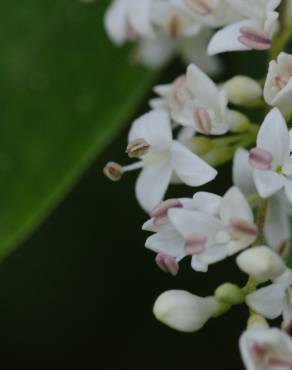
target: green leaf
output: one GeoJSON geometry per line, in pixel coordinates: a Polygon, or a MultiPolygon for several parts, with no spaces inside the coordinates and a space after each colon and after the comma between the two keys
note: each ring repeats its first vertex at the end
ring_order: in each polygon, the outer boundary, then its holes
{"type": "Polygon", "coordinates": [[[108,40],[103,30],[103,13],[108,2],[99,0],[92,4],[86,4],[76,0],[10,0],[1,4],[0,23],[0,212],[0,257],[5,256],[40,223],[64,196],[91,162],[119,131],[150,87],[154,79],[154,73],[137,66],[131,65],[128,58],[129,50],[116,48],[108,40]]]}

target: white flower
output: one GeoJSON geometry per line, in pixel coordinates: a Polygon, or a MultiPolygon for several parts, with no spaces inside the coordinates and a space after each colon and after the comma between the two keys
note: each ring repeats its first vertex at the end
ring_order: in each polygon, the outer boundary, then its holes
{"type": "Polygon", "coordinates": [[[292,159],[290,155],[290,149],[289,132],[285,120],[277,108],[274,108],[266,117],[260,128],[257,138],[257,147],[251,150],[250,153],[249,161],[254,170],[254,179],[257,190],[261,197],[267,198],[284,188],[289,201],[292,202],[292,159]]]}
{"type": "Polygon", "coordinates": [[[259,83],[251,78],[244,76],[235,76],[226,82],[223,87],[229,102],[238,105],[246,106],[251,107],[257,103],[260,99],[262,95],[262,89],[259,83]]]}
{"type": "Polygon", "coordinates": [[[171,179],[173,172],[184,183],[190,186],[200,186],[214,179],[218,172],[177,141],[173,140],[170,121],[168,114],[162,111],[151,111],[134,122],[130,131],[128,141],[129,139],[128,153],[137,152],[137,146],[142,145],[142,161],[134,165],[135,168],[143,167],[136,183],[136,195],[139,202],[144,209],[149,212],[162,201],[171,179]]]}
{"type": "Polygon", "coordinates": [[[244,251],[236,258],[237,264],[242,271],[249,275],[253,278],[258,281],[264,282],[268,280],[274,279],[283,274],[286,269],[286,267],[282,259],[273,251],[269,248],[265,246],[257,246],[244,251]]]}
{"type": "Polygon", "coordinates": [[[190,13],[194,17],[192,18],[196,20],[202,24],[214,28],[220,27],[224,25],[232,23],[242,18],[239,13],[229,6],[227,0],[173,0],[176,4],[190,13]]]}
{"type": "Polygon", "coordinates": [[[292,55],[281,52],[278,57],[276,62],[275,59],[269,63],[269,69],[264,89],[264,97],[266,101],[269,105],[274,106],[280,109],[283,114],[289,114],[292,110],[291,106],[292,94],[292,55]]]}
{"type": "Polygon", "coordinates": [[[245,331],[240,338],[240,348],[242,359],[247,370],[290,370],[292,367],[292,341],[288,334],[276,328],[267,328],[255,327],[245,331]]]}
{"type": "Polygon", "coordinates": [[[177,262],[188,255],[192,257],[191,263],[193,270],[205,272],[208,270],[208,265],[215,263],[243,249],[252,243],[255,239],[257,235],[257,229],[253,222],[253,214],[248,204],[241,193],[237,188],[232,188],[222,197],[208,193],[202,192],[195,194],[193,204],[186,207],[170,207],[168,210],[168,223],[159,228],[154,228],[150,226],[154,222],[148,221],[142,228],[157,232],[146,240],[146,247],[160,254],[170,257],[177,262]]]}
{"type": "Polygon", "coordinates": [[[184,126],[191,128],[195,131],[204,134],[220,135],[225,133],[229,130],[228,117],[227,100],[224,91],[220,91],[212,80],[193,63],[187,69],[186,76],[179,77],[173,84],[169,85],[158,86],[154,89],[163,99],[152,101],[152,106],[166,108],[170,113],[174,121],[184,126]]]}
{"type": "Polygon", "coordinates": [[[165,292],[158,297],[153,308],[153,312],[156,318],[163,323],[172,328],[184,332],[191,332],[199,330],[219,309],[219,305],[214,297],[209,297],[203,298],[192,294],[186,291],[178,290],[171,290],[165,292]]]}
{"type": "Polygon", "coordinates": [[[250,308],[264,316],[269,319],[274,319],[283,314],[284,320],[289,320],[292,316],[292,275],[291,270],[287,270],[283,275],[276,279],[274,283],[266,287],[261,288],[250,294],[246,298],[246,302],[250,308]]]}
{"type": "Polygon", "coordinates": [[[240,51],[253,49],[260,50],[264,50],[271,47],[272,37],[276,29],[276,21],[278,18],[278,13],[274,11],[278,6],[282,0],[227,0],[231,5],[247,19],[231,24],[220,30],[213,36],[208,46],[208,54],[211,55],[229,51],[240,51]]]}
{"type": "Polygon", "coordinates": [[[105,26],[106,30],[113,42],[119,45],[123,44],[126,40],[135,40],[141,37],[153,37],[153,28],[151,22],[151,8],[153,0],[141,0],[137,1],[127,0],[114,0],[108,9],[105,16],[105,26]]]}
{"type": "MultiPolygon", "coordinates": [[[[268,203],[268,207],[265,220],[264,233],[266,241],[272,248],[282,255],[286,248],[285,247],[289,242],[291,237],[289,215],[291,212],[287,199],[284,195],[283,191],[280,191],[270,198],[268,203]]],[[[248,197],[256,195],[256,190],[253,177],[253,172],[252,168],[249,164],[249,153],[247,150],[239,148],[235,153],[233,163],[233,181],[236,186],[240,188],[243,193],[248,197]]]]}

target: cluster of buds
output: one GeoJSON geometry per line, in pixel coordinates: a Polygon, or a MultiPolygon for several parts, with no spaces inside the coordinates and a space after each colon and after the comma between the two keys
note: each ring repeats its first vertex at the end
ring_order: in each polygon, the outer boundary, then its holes
{"type": "Polygon", "coordinates": [[[225,283],[218,287],[213,294],[204,298],[181,290],[172,290],[162,293],[155,302],[153,312],[158,320],[176,330],[191,332],[201,329],[209,319],[222,315],[234,305],[246,304],[251,312],[246,330],[240,338],[240,350],[247,370],[292,370],[292,272],[286,263],[291,239],[289,219],[292,213],[292,132],[288,125],[292,110],[292,55],[282,52],[274,54],[284,47],[292,34],[289,17],[292,13],[292,0],[114,0],[106,13],[105,26],[110,37],[118,46],[127,41],[135,41],[138,46],[137,54],[141,61],[155,66],[163,64],[173,53],[179,51],[189,63],[185,73],[169,84],[156,86],[154,90],[156,95],[149,103],[151,110],[132,123],[125,152],[134,162],[126,166],[110,161],[104,168],[105,175],[113,181],[119,181],[125,172],[140,169],[135,188],[137,200],[149,217],[142,229],[152,233],[146,240],[145,247],[155,253],[155,262],[160,270],[173,276],[178,275],[180,260],[189,257],[192,270],[206,274],[210,265],[236,255],[235,263],[248,278],[245,286],[240,287],[232,283],[225,283]],[[227,51],[266,50],[272,48],[267,76],[260,82],[242,74],[217,85],[209,76],[217,65],[212,56],[227,51]],[[232,160],[233,185],[222,195],[201,191],[195,192],[192,198],[164,199],[169,185],[180,183],[193,187],[203,186],[216,178],[218,165],[232,160]],[[263,110],[265,117],[261,124],[252,122],[249,112],[256,107],[263,110]],[[270,329],[267,320],[283,317],[282,329],[270,329]]]}

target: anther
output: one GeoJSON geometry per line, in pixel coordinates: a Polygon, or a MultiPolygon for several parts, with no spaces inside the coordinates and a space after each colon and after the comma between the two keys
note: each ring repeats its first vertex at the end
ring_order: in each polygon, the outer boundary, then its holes
{"type": "Polygon", "coordinates": [[[260,170],[271,170],[272,168],[273,157],[271,153],[263,149],[259,148],[255,148],[250,151],[249,158],[249,164],[254,168],[260,170]]]}
{"type": "Polygon", "coordinates": [[[150,145],[143,139],[137,139],[133,141],[127,146],[126,152],[130,158],[140,158],[147,154],[148,150],[149,152],[150,145]]]}
{"type": "Polygon", "coordinates": [[[242,27],[240,30],[241,35],[239,37],[239,41],[244,45],[251,49],[260,50],[266,50],[270,48],[272,43],[270,38],[263,32],[251,27],[242,27]]]}
{"type": "Polygon", "coordinates": [[[121,178],[124,172],[122,166],[121,167],[118,163],[112,162],[108,162],[104,168],[103,171],[106,177],[113,181],[119,181],[121,178]]]}

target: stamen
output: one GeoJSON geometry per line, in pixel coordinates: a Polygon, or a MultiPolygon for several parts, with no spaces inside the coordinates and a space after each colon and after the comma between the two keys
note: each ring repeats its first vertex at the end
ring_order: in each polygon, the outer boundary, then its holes
{"type": "Polygon", "coordinates": [[[104,171],[105,176],[107,176],[110,180],[115,181],[115,182],[120,180],[124,172],[122,166],[121,167],[118,163],[112,162],[108,162],[104,168],[103,173],[104,171]]]}
{"type": "Polygon", "coordinates": [[[277,249],[276,249],[278,254],[284,259],[287,259],[289,255],[290,251],[290,240],[284,240],[278,244],[277,249]]]}
{"type": "Polygon", "coordinates": [[[137,32],[131,25],[131,24],[128,23],[127,25],[126,32],[126,39],[129,41],[135,41],[137,40],[139,36],[137,32]]]}
{"type": "Polygon", "coordinates": [[[210,116],[208,112],[205,108],[196,108],[193,112],[193,117],[197,125],[200,132],[206,135],[209,135],[211,132],[212,128],[212,124],[210,116]]]}
{"type": "Polygon", "coordinates": [[[170,103],[173,110],[178,112],[182,110],[185,103],[189,96],[189,95],[186,82],[186,77],[184,76],[180,76],[182,77],[177,78],[174,83],[173,86],[170,103]]]}
{"type": "Polygon", "coordinates": [[[206,245],[208,240],[208,237],[204,235],[200,234],[197,234],[192,236],[186,241],[185,246],[185,250],[187,254],[192,255],[197,255],[202,253],[206,249],[206,245]]]}
{"type": "Polygon", "coordinates": [[[185,5],[187,6],[193,11],[201,15],[206,15],[212,12],[213,11],[213,7],[211,5],[208,0],[184,0],[185,5]]]}
{"type": "Polygon", "coordinates": [[[256,343],[254,343],[250,348],[251,357],[252,357],[255,362],[259,362],[263,361],[264,357],[267,353],[267,348],[260,344],[256,343]]]}
{"type": "Polygon", "coordinates": [[[285,77],[280,75],[276,75],[274,78],[274,82],[276,86],[277,86],[279,90],[282,90],[287,84],[289,80],[289,79],[285,77]]]}
{"type": "Polygon", "coordinates": [[[271,170],[272,168],[273,157],[271,153],[263,149],[259,148],[255,148],[250,151],[249,158],[249,164],[254,168],[260,170],[271,170]]]}
{"type": "Polygon", "coordinates": [[[157,265],[161,270],[174,276],[175,276],[178,274],[179,270],[179,266],[175,259],[172,257],[160,253],[156,256],[155,261],[157,265]]]}
{"type": "Polygon", "coordinates": [[[145,155],[149,151],[150,145],[143,139],[136,139],[129,144],[126,150],[126,152],[130,158],[140,158],[145,155]]]}
{"type": "Polygon", "coordinates": [[[169,209],[172,208],[182,208],[183,206],[181,202],[177,199],[169,199],[161,203],[156,207],[154,208],[150,214],[150,216],[154,219],[153,221],[155,225],[163,225],[167,223],[168,222],[168,218],[167,214],[169,209]]]}
{"type": "Polygon", "coordinates": [[[245,240],[249,241],[250,240],[252,241],[256,239],[258,231],[258,229],[256,225],[247,221],[246,220],[233,218],[231,220],[228,228],[231,235],[234,239],[241,240],[245,240]]]}
{"type": "Polygon", "coordinates": [[[176,15],[172,15],[167,21],[165,25],[165,31],[168,36],[172,38],[176,38],[180,36],[184,28],[184,19],[181,15],[175,14],[176,15]]]}
{"type": "Polygon", "coordinates": [[[267,369],[270,370],[292,370],[292,358],[286,358],[278,356],[272,356],[268,358],[267,363],[267,369]]]}
{"type": "Polygon", "coordinates": [[[244,45],[251,49],[260,50],[266,50],[270,48],[271,46],[271,40],[265,33],[254,28],[248,27],[242,27],[240,30],[241,35],[238,40],[244,45]]]}

